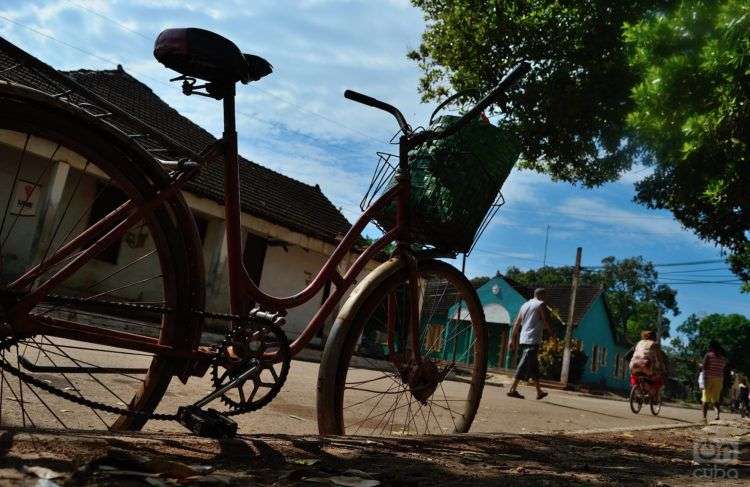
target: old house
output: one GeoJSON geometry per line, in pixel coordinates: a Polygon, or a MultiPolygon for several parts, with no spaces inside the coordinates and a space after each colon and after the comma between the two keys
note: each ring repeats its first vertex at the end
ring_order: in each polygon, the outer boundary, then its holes
{"type": "MultiPolygon", "coordinates": [[[[580,382],[586,384],[613,389],[626,390],[629,386],[628,363],[624,357],[630,346],[614,325],[607,306],[606,296],[602,288],[597,286],[580,286],[577,291],[573,319],[573,339],[580,341],[587,358],[580,382]]],[[[509,341],[512,325],[523,303],[533,296],[534,286],[525,286],[510,279],[500,276],[492,279],[477,289],[485,314],[488,330],[488,367],[511,368],[515,366],[517,357],[509,348],[509,341]]],[[[555,321],[554,326],[562,337],[569,312],[571,297],[570,286],[544,286],[547,292],[546,302],[555,321]]],[[[457,303],[444,313],[433,318],[429,326],[431,335],[436,336],[445,333],[451,333],[452,322],[460,316],[458,309],[461,303],[457,303]]]]}
{"type": "MultiPolygon", "coordinates": [[[[264,291],[277,296],[286,296],[301,290],[318,271],[350,224],[316,185],[308,185],[241,157],[240,172],[242,191],[241,200],[245,266],[264,291]]],[[[217,140],[211,134],[169,106],[148,87],[119,66],[113,70],[81,70],[65,72],[57,71],[0,37],[0,80],[24,85],[52,95],[64,93],[74,81],[77,94],[81,86],[93,96],[97,95],[160,131],[161,135],[168,137],[197,152],[217,140]]],[[[228,309],[223,199],[223,165],[219,163],[204,167],[199,176],[190,182],[183,194],[194,215],[202,241],[206,272],[207,308],[223,312],[228,309]]],[[[73,182],[70,173],[82,168],[73,155],[57,162],[54,170],[40,176],[38,187],[30,189],[34,194],[19,222],[9,246],[15,245],[14,265],[23,266],[38,255],[49,230],[42,220],[48,207],[63,201],[73,182]]],[[[20,190],[13,187],[15,164],[9,154],[23,143],[7,133],[0,139],[0,194],[6,195],[20,190]]],[[[289,312],[287,332],[293,337],[305,326],[330,289],[324,289],[311,301],[289,312]]],[[[24,161],[19,180],[27,183],[36,179],[35,159],[44,150],[35,147],[32,139],[29,159],[24,161]]],[[[115,261],[131,250],[147,244],[136,235],[129,235],[117,248],[110,249],[108,256],[115,261]]],[[[91,186],[91,193],[95,192],[97,181],[92,176],[81,183],[91,186]]],[[[99,262],[100,272],[107,272],[106,262],[99,262]]],[[[71,205],[83,205],[83,201],[71,201],[71,205]]],[[[354,259],[352,254],[344,265],[354,259]]]]}

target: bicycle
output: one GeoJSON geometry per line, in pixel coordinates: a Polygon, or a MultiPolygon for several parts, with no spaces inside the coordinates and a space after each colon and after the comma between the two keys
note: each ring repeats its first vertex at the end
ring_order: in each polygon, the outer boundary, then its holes
{"type": "Polygon", "coordinates": [[[306,288],[288,297],[265,294],[249,276],[242,259],[240,192],[235,114],[236,83],[260,80],[272,67],[260,57],[243,54],[232,41],[200,29],[170,29],[161,34],[156,45],[169,51],[159,61],[178,72],[184,94],[210,97],[223,102],[224,132],[221,140],[199,153],[166,137],[165,145],[191,157],[175,161],[154,156],[164,150],[132,142],[161,132],[105,100],[96,98],[101,113],[92,113],[91,94],[79,92],[79,85],[55,96],[0,81],[0,148],[18,161],[10,188],[21,180],[54,188],[55,178],[64,178],[61,194],[42,194],[48,205],[35,238],[23,218],[23,209],[10,212],[12,194],[8,197],[0,226],[0,425],[28,427],[67,427],[69,422],[89,429],[140,430],[148,420],[177,420],[199,435],[231,436],[237,431],[231,416],[260,409],[272,401],[285,383],[292,358],[315,336],[348,292],[352,291],[336,317],[321,358],[317,387],[317,420],[320,434],[396,434],[466,432],[472,425],[482,394],[486,374],[487,335],[482,307],[472,285],[458,269],[440,260],[440,251],[416,248],[410,239],[409,196],[409,151],[423,143],[451,136],[496,101],[529,71],[528,63],[521,63],[457,122],[442,132],[413,130],[396,107],[349,90],[346,98],[389,112],[399,124],[399,164],[394,183],[363,212],[306,288]],[[180,190],[205,166],[216,163],[223,158],[229,301],[228,314],[206,309],[202,248],[196,224],[180,190]],[[156,410],[174,376],[184,383],[208,375],[212,391],[171,413],[156,410]],[[395,223],[342,272],[338,269],[368,223],[388,206],[395,207],[395,223]],[[333,289],[301,334],[290,342],[283,330],[285,311],[311,301],[328,283],[333,289]],[[230,331],[218,346],[200,345],[201,332],[207,319],[227,322],[230,331]],[[450,334],[435,335],[431,320],[437,310],[457,307],[450,334]],[[367,262],[394,242],[393,256],[356,283],[367,262]],[[61,413],[59,400],[85,413],[61,413]],[[118,245],[123,239],[140,245],[118,245]]]}
{"type": "Polygon", "coordinates": [[[662,404],[660,390],[655,393],[651,390],[651,381],[646,377],[637,374],[636,379],[636,384],[632,385],[629,397],[630,410],[635,414],[638,414],[641,410],[644,402],[648,402],[652,414],[656,416],[660,413],[662,404]]]}

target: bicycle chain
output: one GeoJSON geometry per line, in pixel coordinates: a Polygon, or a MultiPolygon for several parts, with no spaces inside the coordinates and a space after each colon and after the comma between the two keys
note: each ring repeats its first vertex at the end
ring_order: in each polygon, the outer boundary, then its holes
{"type": "MultiPolygon", "coordinates": [[[[121,415],[144,417],[148,419],[169,421],[177,419],[176,414],[149,413],[141,411],[135,411],[118,407],[88,399],[82,396],[77,396],[66,391],[57,388],[24,372],[17,368],[12,366],[6,360],[0,360],[0,368],[21,380],[25,383],[29,383],[49,393],[70,401],[90,408],[121,415]]],[[[9,340],[0,341],[0,349],[5,351],[20,341],[17,337],[9,340]]]]}
{"type": "MultiPolygon", "coordinates": [[[[57,388],[11,365],[6,360],[0,360],[0,368],[19,379],[51,394],[83,406],[115,414],[130,416],[144,417],[150,420],[169,421],[177,420],[177,414],[151,413],[131,410],[92,400],[57,388]]],[[[92,305],[103,305],[114,308],[127,309],[134,309],[163,314],[173,313],[172,309],[167,307],[118,301],[94,300],[69,296],[47,295],[47,301],[92,305]]],[[[229,321],[237,321],[249,318],[227,313],[212,312],[204,310],[193,310],[192,314],[205,318],[229,321]]],[[[0,339],[0,350],[7,351],[14,345],[18,345],[20,339],[15,337],[8,339],[0,339]]],[[[274,316],[273,324],[279,325],[279,318],[282,325],[284,321],[277,312],[274,316]]],[[[250,317],[259,309],[250,311],[250,317]]],[[[218,355],[214,360],[218,359],[218,355]]]]}

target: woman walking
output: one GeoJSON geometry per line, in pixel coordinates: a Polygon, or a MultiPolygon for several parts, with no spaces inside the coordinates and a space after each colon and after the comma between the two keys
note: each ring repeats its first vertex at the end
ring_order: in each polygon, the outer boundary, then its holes
{"type": "Polygon", "coordinates": [[[727,361],[722,348],[717,341],[711,340],[708,346],[708,351],[705,356],[703,362],[703,368],[705,384],[702,397],[703,407],[702,411],[704,420],[706,420],[708,411],[711,405],[714,405],[716,409],[716,420],[719,420],[720,410],[721,393],[724,385],[724,373],[727,365],[727,361]]]}

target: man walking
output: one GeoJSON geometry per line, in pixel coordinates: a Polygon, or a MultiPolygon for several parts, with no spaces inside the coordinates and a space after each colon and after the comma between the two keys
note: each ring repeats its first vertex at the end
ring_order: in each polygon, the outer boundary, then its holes
{"type": "Polygon", "coordinates": [[[514,322],[511,342],[510,344],[511,350],[516,350],[519,344],[521,355],[513,383],[507,395],[515,398],[524,399],[522,395],[517,392],[518,383],[522,380],[534,379],[538,400],[546,397],[548,393],[541,390],[539,379],[538,350],[542,340],[542,332],[544,327],[551,336],[552,332],[547,307],[544,302],[545,296],[545,289],[539,288],[534,291],[534,298],[523,304],[514,322]]]}

